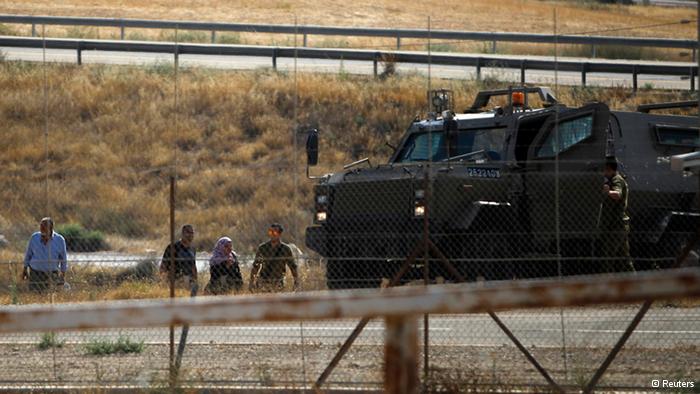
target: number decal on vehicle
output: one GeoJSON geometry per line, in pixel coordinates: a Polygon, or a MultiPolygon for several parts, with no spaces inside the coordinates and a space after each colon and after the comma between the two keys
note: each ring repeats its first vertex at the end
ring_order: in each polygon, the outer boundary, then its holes
{"type": "Polygon", "coordinates": [[[501,178],[500,169],[484,168],[467,168],[467,173],[469,177],[488,178],[501,178]]]}

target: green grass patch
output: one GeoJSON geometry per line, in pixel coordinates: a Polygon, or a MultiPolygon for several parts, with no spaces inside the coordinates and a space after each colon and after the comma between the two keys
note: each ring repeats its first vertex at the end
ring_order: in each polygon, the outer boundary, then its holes
{"type": "Polygon", "coordinates": [[[46,350],[52,348],[62,348],[65,342],[58,339],[57,333],[52,332],[42,334],[40,341],[37,346],[41,350],[46,350]]]}
{"type": "Polygon", "coordinates": [[[132,340],[128,337],[120,335],[116,342],[108,341],[110,340],[97,339],[93,340],[86,345],[86,351],[91,355],[101,356],[104,355],[119,354],[142,353],[145,347],[144,341],[137,342],[132,340]]]}
{"type": "Polygon", "coordinates": [[[108,250],[109,246],[106,241],[103,233],[99,231],[85,229],[82,225],[75,223],[64,224],[57,227],[56,231],[65,238],[67,249],[74,252],[90,252],[104,250],[108,250]]]}
{"type": "Polygon", "coordinates": [[[243,43],[243,41],[240,35],[241,34],[233,33],[223,33],[221,34],[217,34],[216,37],[216,42],[222,44],[234,45],[243,43]]]}
{"type": "Polygon", "coordinates": [[[0,35],[17,35],[17,33],[16,29],[5,24],[0,24],[0,35]]]}

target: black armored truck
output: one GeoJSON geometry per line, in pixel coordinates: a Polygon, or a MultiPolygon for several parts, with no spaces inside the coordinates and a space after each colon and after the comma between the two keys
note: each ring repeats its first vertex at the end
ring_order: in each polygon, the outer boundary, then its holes
{"type": "MultiPolygon", "coordinates": [[[[422,278],[456,280],[442,264],[429,262],[445,258],[465,278],[507,279],[605,272],[598,254],[601,232],[603,168],[607,160],[615,160],[628,185],[629,239],[632,258],[636,270],[669,267],[698,225],[698,178],[689,173],[670,171],[670,156],[697,151],[700,145],[697,117],[662,114],[656,111],[695,103],[664,103],[642,106],[633,112],[611,111],[605,103],[595,102],[575,108],[560,104],[549,89],[542,87],[515,87],[507,89],[479,92],[472,106],[461,113],[453,112],[451,91],[432,91],[427,95],[434,108],[427,118],[414,120],[386,164],[372,166],[367,159],[346,165],[342,171],[315,178],[314,224],[306,229],[306,245],[325,259],[328,288],[379,286],[383,278],[392,278],[410,254],[428,238],[438,252],[420,252],[405,280],[422,278]],[[501,106],[488,105],[496,99],[502,102],[501,106]]],[[[314,131],[307,138],[308,165],[316,165],[318,158],[318,133],[314,131]]]]}

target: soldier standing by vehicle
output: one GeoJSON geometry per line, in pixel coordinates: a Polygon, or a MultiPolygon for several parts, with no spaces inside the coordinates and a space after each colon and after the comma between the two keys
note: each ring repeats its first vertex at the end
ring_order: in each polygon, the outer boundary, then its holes
{"type": "Polygon", "coordinates": [[[249,287],[250,291],[260,290],[263,291],[280,291],[284,288],[285,266],[289,268],[294,279],[294,289],[298,290],[300,286],[296,261],[290,247],[281,241],[281,235],[284,230],[281,224],[273,223],[268,230],[268,234],[270,240],[260,245],[257,250],[250,277],[249,287]]]}
{"type": "Polygon", "coordinates": [[[601,215],[599,225],[601,240],[601,256],[604,260],[602,272],[612,272],[635,271],[630,258],[629,243],[629,217],[627,212],[629,189],[626,181],[618,171],[618,162],[613,158],[608,158],[605,165],[604,174],[606,180],[603,186],[604,197],[601,208],[601,215]]]}

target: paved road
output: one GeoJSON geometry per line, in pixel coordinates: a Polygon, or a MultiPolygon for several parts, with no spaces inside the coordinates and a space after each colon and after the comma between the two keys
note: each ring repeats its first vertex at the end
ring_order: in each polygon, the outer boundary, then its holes
{"type": "MultiPolygon", "coordinates": [[[[655,349],[670,349],[676,347],[700,346],[700,308],[653,308],[630,339],[628,346],[655,349]]],[[[564,312],[567,347],[601,347],[610,348],[620,336],[637,310],[636,306],[611,309],[594,308],[584,309],[571,309],[564,312]]],[[[191,328],[188,343],[193,344],[226,344],[249,345],[300,344],[301,325],[296,323],[285,323],[217,326],[199,326],[191,328]]],[[[483,347],[513,345],[487,315],[479,315],[433,316],[430,321],[431,343],[435,345],[483,347]]],[[[527,347],[554,348],[561,346],[561,323],[559,310],[500,313],[500,317],[527,347]]],[[[169,340],[168,328],[154,329],[131,329],[60,333],[59,337],[69,343],[85,343],[96,338],[108,338],[114,340],[122,333],[136,340],[143,340],[148,344],[166,344],[169,340]]],[[[347,337],[356,324],[357,320],[337,320],[333,321],[316,321],[303,323],[303,335],[307,344],[337,345],[347,337]]],[[[384,328],[381,320],[374,320],[367,326],[357,342],[361,345],[383,345],[384,328]]],[[[26,334],[0,334],[0,344],[38,344],[39,333],[26,334]]]]}
{"type": "MultiPolygon", "coordinates": [[[[696,1],[690,0],[647,0],[651,5],[659,6],[672,7],[696,7],[697,5],[696,1]]],[[[637,4],[644,4],[645,0],[632,0],[637,4]]]]}
{"type": "MultiPolygon", "coordinates": [[[[240,69],[244,70],[270,68],[272,59],[265,57],[246,57],[191,55],[180,55],[180,64],[184,67],[202,67],[226,69],[240,69]]],[[[125,52],[83,51],[83,63],[126,65],[172,65],[173,59],[172,55],[147,53],[125,52]]],[[[300,71],[307,72],[334,73],[343,72],[368,75],[373,73],[373,63],[358,61],[342,61],[318,59],[298,59],[298,67],[300,71]]],[[[649,84],[656,88],[673,89],[689,89],[690,83],[687,78],[644,75],[639,75],[639,87],[649,84]]],[[[632,76],[627,74],[597,73],[588,73],[587,82],[589,86],[632,86],[632,76]]],[[[441,66],[432,66],[430,71],[433,77],[452,79],[474,79],[476,75],[475,67],[441,66]]],[[[8,60],[41,61],[43,56],[41,49],[0,47],[8,60]]],[[[496,68],[482,68],[482,77],[517,82],[520,78],[519,70],[496,68]]],[[[550,85],[554,85],[554,72],[527,70],[526,82],[550,85]]],[[[47,61],[72,63],[76,62],[76,52],[71,50],[47,50],[47,61]]],[[[397,64],[397,73],[416,73],[427,75],[429,66],[417,64],[397,64]]],[[[560,72],[558,76],[559,83],[566,85],[580,85],[580,72],[560,72]]],[[[280,70],[289,72],[294,69],[294,59],[280,58],[277,65],[280,70]]],[[[534,59],[552,59],[548,57],[525,56],[516,58],[534,59]]],[[[688,65],[689,63],[670,63],[666,64],[679,64],[688,65]]],[[[574,61],[579,58],[566,58],[574,61]]],[[[514,56],[502,56],[513,58],[514,56]]]]}

